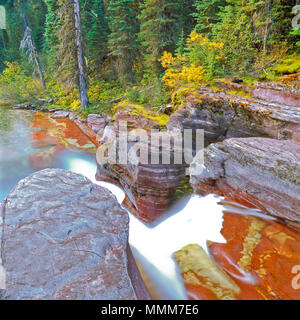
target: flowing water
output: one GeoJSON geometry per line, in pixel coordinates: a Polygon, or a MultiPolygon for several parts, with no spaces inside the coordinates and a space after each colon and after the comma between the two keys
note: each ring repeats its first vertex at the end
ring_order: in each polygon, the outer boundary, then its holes
{"type": "MultiPolygon", "coordinates": [[[[143,223],[130,213],[130,244],[139,267],[150,292],[155,298],[164,299],[300,299],[300,290],[295,289],[293,267],[300,264],[300,234],[275,220],[266,216],[258,210],[211,195],[204,197],[189,194],[172,205],[165,217],[151,225],[143,223]]],[[[94,156],[96,148],[72,121],[50,119],[47,115],[38,113],[34,114],[23,111],[14,111],[0,107],[0,201],[2,201],[19,180],[38,170],[51,167],[60,168],[83,174],[96,183],[110,189],[121,204],[125,197],[124,191],[110,183],[95,181],[96,167],[94,156]]]]}

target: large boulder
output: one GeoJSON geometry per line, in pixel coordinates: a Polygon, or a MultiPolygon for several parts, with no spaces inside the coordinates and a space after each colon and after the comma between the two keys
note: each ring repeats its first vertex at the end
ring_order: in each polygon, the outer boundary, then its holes
{"type": "MultiPolygon", "coordinates": [[[[203,170],[201,174],[191,176],[191,183],[197,193],[208,192],[217,193],[228,196],[235,199],[242,199],[254,204],[269,214],[296,222],[300,222],[300,144],[292,141],[283,141],[265,138],[232,138],[219,143],[213,144],[205,149],[203,170]]],[[[192,166],[197,167],[202,166],[202,162],[200,158],[196,156],[192,166]]]]}
{"type": "Polygon", "coordinates": [[[186,106],[180,107],[175,113],[171,115],[169,123],[167,125],[168,128],[189,129],[204,129],[205,135],[206,145],[229,138],[236,137],[267,137],[275,139],[300,141],[300,111],[298,107],[281,104],[273,103],[259,99],[248,98],[238,95],[232,95],[227,93],[214,91],[203,87],[198,96],[189,98],[186,106]]]}
{"type": "Polygon", "coordinates": [[[20,181],[2,204],[2,226],[0,230],[2,263],[6,271],[6,289],[3,294],[3,299],[110,299],[114,300],[125,299],[146,299],[150,298],[138,271],[128,244],[128,227],[129,219],[127,214],[119,205],[115,197],[107,190],[92,183],[84,176],[58,169],[47,169],[36,173],[20,181]]]}

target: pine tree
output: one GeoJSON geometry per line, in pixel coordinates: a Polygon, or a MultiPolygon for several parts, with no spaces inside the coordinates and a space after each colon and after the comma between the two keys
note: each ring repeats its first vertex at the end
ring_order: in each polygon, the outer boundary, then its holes
{"type": "Polygon", "coordinates": [[[0,66],[1,70],[5,68],[4,61],[21,61],[21,56],[19,48],[23,35],[23,25],[18,6],[18,3],[12,0],[8,0],[0,4],[5,5],[6,11],[6,18],[9,23],[7,23],[7,29],[1,34],[3,35],[2,42],[5,41],[5,44],[2,45],[0,59],[0,66]]]}
{"type": "Polygon", "coordinates": [[[145,55],[145,61],[149,71],[153,71],[157,77],[163,71],[158,60],[162,55],[164,51],[173,52],[175,49],[182,31],[181,14],[180,15],[181,2],[170,0],[145,0],[140,7],[141,11],[139,18],[141,24],[139,37],[143,48],[142,49],[145,55]]]}
{"type": "Polygon", "coordinates": [[[22,40],[20,44],[20,49],[28,55],[29,61],[32,61],[35,66],[40,78],[43,88],[47,87],[46,86],[44,74],[40,61],[36,46],[34,41],[33,36],[32,28],[28,19],[25,5],[24,0],[19,0],[20,11],[23,21],[24,31],[24,35],[22,40]]]}
{"type": "Polygon", "coordinates": [[[103,0],[87,0],[84,4],[82,14],[82,18],[83,30],[85,41],[86,53],[88,60],[93,62],[91,66],[95,66],[97,70],[101,72],[103,60],[107,56],[108,52],[107,46],[108,42],[108,25],[103,0]]]}
{"type": "Polygon", "coordinates": [[[28,2],[27,7],[28,5],[27,13],[28,19],[32,28],[32,34],[34,42],[38,51],[42,50],[45,44],[45,24],[47,9],[46,3],[42,0],[27,0],[28,2]]]}
{"type": "Polygon", "coordinates": [[[134,0],[111,0],[108,7],[109,21],[110,32],[109,39],[109,46],[110,52],[109,54],[112,58],[121,83],[125,85],[129,83],[134,83],[134,75],[133,68],[138,46],[137,45],[137,24],[135,3],[134,0]]]}
{"type": "Polygon", "coordinates": [[[59,1],[57,0],[45,0],[46,5],[47,7],[47,11],[45,25],[45,46],[44,48],[48,58],[48,64],[52,70],[58,63],[56,57],[59,46],[58,34],[59,24],[60,21],[58,17],[58,13],[60,8],[59,1]]]}
{"type": "Polygon", "coordinates": [[[196,20],[196,28],[197,32],[204,33],[209,33],[220,20],[219,14],[220,10],[220,8],[225,6],[226,5],[226,1],[220,0],[196,0],[194,5],[196,10],[196,12],[192,14],[196,20]]]}
{"type": "Polygon", "coordinates": [[[178,11],[179,19],[178,24],[179,22],[178,29],[180,33],[179,34],[179,38],[182,34],[182,30],[185,36],[188,36],[193,29],[195,28],[196,22],[196,21],[193,15],[195,11],[195,0],[177,0],[178,6],[178,11]]]}
{"type": "Polygon", "coordinates": [[[81,13],[80,4],[79,0],[74,0],[74,15],[75,27],[76,47],[76,51],[77,65],[76,65],[78,72],[78,85],[79,95],[81,103],[82,108],[87,108],[89,105],[89,101],[87,91],[87,87],[85,70],[85,66],[83,52],[83,40],[82,36],[81,13]]]}
{"type": "Polygon", "coordinates": [[[299,37],[295,36],[291,31],[291,21],[295,15],[292,13],[292,9],[296,4],[298,0],[282,0],[278,1],[275,1],[272,12],[273,18],[273,25],[270,36],[270,41],[275,43],[281,41],[287,41],[291,44],[298,40],[299,42],[299,37]]]}
{"type": "Polygon", "coordinates": [[[86,108],[89,104],[87,93],[87,89],[84,58],[82,30],[81,25],[81,13],[79,0],[57,0],[57,20],[58,18],[57,32],[51,33],[49,39],[52,40],[55,46],[57,39],[59,44],[58,51],[54,58],[57,62],[59,67],[58,68],[56,74],[64,84],[65,88],[73,89],[77,87],[78,90],[82,108],[86,108]]]}

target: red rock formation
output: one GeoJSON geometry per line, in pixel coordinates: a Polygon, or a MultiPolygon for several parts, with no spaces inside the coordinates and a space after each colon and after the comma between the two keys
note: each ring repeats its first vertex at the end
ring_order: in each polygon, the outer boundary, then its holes
{"type": "Polygon", "coordinates": [[[98,146],[98,140],[97,135],[88,124],[84,123],[79,120],[74,120],[74,122],[87,137],[89,137],[92,142],[97,146],[98,146]]]}
{"type": "MultiPolygon", "coordinates": [[[[296,107],[300,107],[300,93],[299,86],[294,86],[282,84],[266,83],[261,83],[257,82],[250,86],[243,84],[238,84],[233,82],[227,81],[216,81],[215,84],[220,88],[225,90],[230,91],[244,92],[254,98],[258,98],[272,103],[277,103],[283,105],[296,107]]],[[[298,78],[299,74],[295,74],[294,77],[298,78]]]]}
{"type": "Polygon", "coordinates": [[[89,116],[88,114],[87,122],[88,126],[96,133],[100,132],[99,131],[104,129],[106,125],[106,116],[99,115],[95,114],[90,114],[89,116]]]}
{"type": "MultiPolygon", "coordinates": [[[[140,218],[147,221],[156,219],[165,213],[180,182],[186,176],[186,166],[182,165],[169,164],[162,164],[161,156],[163,151],[161,150],[158,152],[160,156],[160,164],[151,164],[150,149],[151,136],[148,131],[148,143],[142,146],[141,150],[144,150],[148,156],[149,164],[143,164],[139,159],[139,155],[135,154],[136,164],[131,163],[121,164],[101,163],[101,160],[97,156],[98,168],[98,179],[115,182],[119,184],[124,190],[126,194],[126,199],[124,203],[128,208],[140,218]]],[[[141,125],[141,129],[148,128],[156,128],[158,124],[150,120],[135,116],[131,117],[130,114],[118,112],[115,119],[115,125],[114,129],[115,135],[109,134],[107,139],[101,142],[100,150],[105,150],[108,144],[113,145],[116,141],[120,121],[127,121],[128,129],[127,151],[137,142],[135,127],[141,125]]],[[[173,163],[174,149],[171,145],[171,163],[173,163]]],[[[166,131],[164,134],[167,135],[166,131]]]]}
{"type": "Polygon", "coordinates": [[[175,113],[171,115],[167,128],[190,129],[205,129],[206,146],[207,144],[233,137],[268,137],[282,140],[291,139],[295,141],[300,141],[300,113],[299,108],[290,106],[272,103],[263,100],[246,98],[241,96],[232,95],[222,92],[217,92],[204,88],[199,93],[199,97],[195,98],[191,98],[188,102],[188,106],[184,106],[178,109],[175,113]]]}
{"type": "MultiPolygon", "coordinates": [[[[265,212],[295,222],[300,222],[300,144],[292,141],[284,141],[262,138],[232,138],[219,143],[210,145],[204,152],[204,170],[199,176],[191,176],[191,183],[196,193],[206,192],[217,193],[235,198],[236,196],[249,202],[260,208],[265,212]]],[[[198,158],[196,157],[192,166],[199,167],[198,158]]]]}
{"type": "Polygon", "coordinates": [[[109,181],[119,184],[124,189],[126,196],[124,203],[134,214],[143,220],[147,221],[151,221],[162,216],[165,213],[180,182],[185,176],[185,166],[179,165],[167,165],[163,164],[153,165],[147,165],[140,163],[136,165],[130,164],[125,165],[121,164],[101,164],[98,160],[98,179],[109,181]]]}

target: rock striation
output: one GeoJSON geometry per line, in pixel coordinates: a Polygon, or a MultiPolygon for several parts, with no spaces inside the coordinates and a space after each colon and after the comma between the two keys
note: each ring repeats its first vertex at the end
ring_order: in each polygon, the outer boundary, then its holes
{"type": "MultiPolygon", "coordinates": [[[[192,175],[190,181],[196,193],[206,192],[217,193],[236,199],[243,199],[253,204],[269,214],[295,222],[300,222],[300,144],[292,141],[283,141],[265,138],[232,138],[219,143],[213,144],[206,148],[204,154],[204,164],[202,173],[196,176],[192,175]]],[[[191,165],[195,167],[200,166],[198,156],[191,165]]]]}
{"type": "Polygon", "coordinates": [[[151,131],[147,131],[146,135],[147,141],[143,142],[139,140],[139,129],[149,128],[156,129],[158,124],[147,119],[141,118],[134,116],[130,119],[130,115],[118,112],[115,118],[115,126],[106,126],[97,154],[101,153],[104,154],[108,147],[115,146],[117,151],[120,150],[118,143],[119,126],[121,121],[126,121],[128,128],[128,134],[126,137],[126,150],[128,157],[127,162],[121,163],[117,153],[116,163],[103,162],[101,157],[97,156],[98,172],[98,179],[110,181],[119,184],[124,190],[126,194],[126,198],[124,204],[137,216],[143,220],[147,221],[156,219],[163,215],[166,211],[179,184],[186,175],[186,165],[179,164],[175,164],[174,157],[176,148],[172,142],[172,138],[169,132],[165,131],[160,133],[162,137],[170,139],[170,147],[168,150],[160,148],[152,153],[156,155],[158,160],[156,165],[151,161],[151,131]],[[164,164],[162,157],[165,152],[170,153],[170,164],[164,164]],[[129,159],[130,150],[137,144],[140,146],[138,151],[132,154],[132,158],[129,159]],[[144,125],[141,127],[135,128],[138,125],[144,125]],[[146,156],[142,159],[142,154],[146,156]]]}
{"type": "Polygon", "coordinates": [[[190,98],[186,106],[180,107],[176,112],[171,115],[167,128],[190,129],[204,129],[205,135],[206,145],[229,138],[236,137],[267,137],[275,139],[300,141],[300,112],[298,107],[290,106],[266,101],[259,99],[248,98],[237,95],[232,95],[227,93],[214,91],[206,88],[201,89],[197,98],[190,98]]]}
{"type": "Polygon", "coordinates": [[[84,176],[58,169],[47,169],[36,173],[20,181],[3,203],[1,212],[2,224],[0,231],[2,264],[6,271],[6,289],[3,293],[3,299],[58,299],[92,300],[105,299],[117,300],[124,299],[149,299],[150,297],[139,274],[128,244],[128,228],[129,218],[127,214],[119,205],[116,199],[108,190],[93,184],[84,176]]]}

